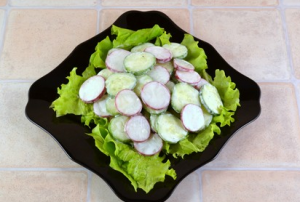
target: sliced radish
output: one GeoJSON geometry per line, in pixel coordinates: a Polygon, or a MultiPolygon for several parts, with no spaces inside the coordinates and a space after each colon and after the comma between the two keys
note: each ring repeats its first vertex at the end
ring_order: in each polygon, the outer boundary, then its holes
{"type": "Polygon", "coordinates": [[[205,121],[202,109],[198,106],[193,104],[189,104],[185,105],[181,112],[181,120],[184,126],[187,130],[192,132],[196,132],[204,128],[205,126],[205,121]]]}
{"type": "Polygon", "coordinates": [[[105,87],[105,80],[102,76],[96,75],[97,76],[93,76],[86,80],[81,86],[79,90],[79,96],[81,100],[87,103],[91,103],[101,98],[104,94],[106,90],[105,87]]]}
{"type": "Polygon", "coordinates": [[[170,101],[170,93],[166,86],[158,82],[154,81],[152,82],[146,83],[142,89],[141,93],[141,97],[143,101],[146,105],[152,109],[158,110],[166,108],[169,105],[170,101]]]}
{"type": "Polygon", "coordinates": [[[175,76],[179,81],[187,83],[192,85],[196,85],[201,79],[200,75],[197,72],[193,71],[188,72],[184,71],[181,71],[177,70],[175,74],[175,76]]]}
{"type": "Polygon", "coordinates": [[[176,58],[173,61],[174,68],[181,71],[193,71],[195,69],[193,65],[185,60],[180,59],[176,58]]]}
{"type": "Polygon", "coordinates": [[[161,150],[163,146],[163,142],[159,135],[155,133],[156,134],[151,135],[149,139],[143,142],[137,143],[139,142],[135,142],[134,145],[135,148],[140,154],[148,156],[153,155],[161,151],[161,150]]]}
{"type": "Polygon", "coordinates": [[[108,117],[113,115],[108,112],[107,113],[106,105],[107,97],[108,99],[107,95],[106,95],[101,98],[101,99],[96,101],[95,103],[94,101],[93,108],[94,112],[97,116],[102,117],[108,117]]]}
{"type": "Polygon", "coordinates": [[[107,68],[112,71],[115,72],[125,72],[125,70],[123,62],[126,56],[132,53],[126,50],[121,49],[117,49],[113,51],[107,56],[105,63],[107,68]]]}
{"type": "Polygon", "coordinates": [[[150,134],[150,125],[146,118],[144,116],[140,115],[137,115],[132,117],[126,122],[125,129],[125,130],[130,139],[135,142],[141,142],[145,141],[149,138],[150,134]]]}
{"type": "Polygon", "coordinates": [[[150,46],[152,47],[148,47],[143,51],[153,54],[155,56],[158,63],[165,63],[171,60],[172,58],[172,53],[168,50],[165,48],[158,46],[150,46]]]}
{"type": "Polygon", "coordinates": [[[200,88],[204,85],[208,83],[209,82],[204,79],[202,77],[201,79],[195,86],[196,89],[199,90],[200,90],[200,88]]]}
{"type": "Polygon", "coordinates": [[[115,102],[116,107],[118,111],[122,114],[126,116],[130,116],[135,115],[141,112],[142,108],[142,104],[139,98],[138,97],[132,90],[131,90],[126,89],[122,90],[116,95],[115,102]]]}
{"type": "Polygon", "coordinates": [[[170,75],[167,69],[161,66],[155,66],[152,70],[148,72],[148,75],[155,81],[157,81],[163,84],[166,84],[170,79],[170,75]]]}

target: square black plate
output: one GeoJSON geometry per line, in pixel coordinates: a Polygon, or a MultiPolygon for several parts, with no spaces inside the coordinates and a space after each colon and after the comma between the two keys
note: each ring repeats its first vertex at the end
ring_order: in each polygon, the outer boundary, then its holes
{"type": "MultiPolygon", "coordinates": [[[[42,128],[50,134],[61,146],[69,157],[74,161],[98,175],[108,184],[119,198],[125,201],[144,202],[164,201],[170,196],[174,189],[182,179],[195,170],[214,159],[225,144],[233,135],[239,129],[259,116],[260,112],[260,88],[254,81],[243,75],[230,66],[218,53],[211,45],[195,37],[195,40],[199,41],[199,46],[203,48],[207,56],[208,67],[207,71],[213,78],[215,69],[223,69],[228,77],[229,75],[235,83],[240,91],[240,99],[241,107],[238,108],[234,117],[236,121],[229,127],[224,127],[220,136],[215,136],[204,152],[185,156],[185,159],[174,159],[170,157],[172,168],[176,169],[177,177],[176,181],[167,176],[165,182],[157,183],[154,188],[147,194],[141,190],[135,192],[129,181],[120,173],[114,170],[109,167],[109,158],[100,152],[94,145],[94,141],[92,137],[85,135],[89,130],[80,123],[80,119],[74,115],[69,115],[57,118],[54,111],[48,107],[58,97],[57,93],[57,89],[63,83],[67,83],[66,79],[73,67],[78,67],[77,72],[80,75],[88,65],[90,55],[94,52],[95,45],[107,36],[111,36],[110,27],[92,38],[78,45],[73,51],[62,63],[49,73],[32,84],[29,91],[29,100],[25,110],[27,118],[42,128]]],[[[167,16],[163,13],[156,11],[141,12],[139,11],[128,11],[120,16],[113,25],[134,30],[153,27],[156,23],[172,35],[171,41],[180,43],[183,37],[186,32],[179,27],[167,16]]]]}

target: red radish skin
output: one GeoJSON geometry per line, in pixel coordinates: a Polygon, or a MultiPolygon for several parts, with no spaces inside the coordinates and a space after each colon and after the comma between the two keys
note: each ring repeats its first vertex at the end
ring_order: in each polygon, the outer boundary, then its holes
{"type": "Polygon", "coordinates": [[[175,58],[173,61],[173,64],[174,68],[180,71],[185,71],[189,72],[190,71],[194,71],[195,68],[194,67],[192,64],[184,60],[175,58]]]}
{"type": "Polygon", "coordinates": [[[154,155],[158,153],[162,150],[163,145],[163,141],[159,136],[159,135],[155,133],[156,134],[151,135],[148,140],[145,141],[140,143],[136,142],[134,142],[134,146],[138,153],[142,154],[140,155],[149,156],[154,155]]]}
{"type": "Polygon", "coordinates": [[[202,109],[198,106],[193,104],[188,104],[183,107],[183,108],[180,115],[181,117],[181,121],[185,129],[191,132],[197,132],[202,129],[203,129],[204,124],[203,127],[200,123],[202,122],[204,123],[204,118],[202,109]],[[191,115],[195,113],[197,113],[195,117],[191,115]],[[196,123],[193,125],[191,125],[192,122],[196,123]]]}
{"type": "Polygon", "coordinates": [[[121,49],[117,49],[117,50],[112,51],[107,57],[105,61],[105,64],[108,69],[113,72],[121,73],[122,72],[126,72],[124,66],[123,62],[126,56],[132,53],[126,50],[121,49]]]}
{"type": "Polygon", "coordinates": [[[105,80],[102,76],[96,75],[95,75],[86,80],[81,86],[79,90],[79,96],[82,101],[86,103],[92,103],[98,100],[104,95],[106,91],[105,84],[105,80]]]}
{"type": "Polygon", "coordinates": [[[155,56],[158,63],[164,63],[169,62],[172,58],[172,53],[168,50],[165,48],[157,46],[150,46],[152,47],[148,47],[143,51],[153,54],[155,56]]]}
{"type": "Polygon", "coordinates": [[[193,71],[188,72],[184,71],[179,71],[178,69],[175,73],[175,78],[182,82],[183,82],[193,85],[197,85],[197,83],[199,83],[201,79],[200,75],[197,72],[193,71]]]}
{"type": "Polygon", "coordinates": [[[115,105],[117,109],[122,115],[127,116],[132,116],[138,114],[142,111],[142,104],[140,100],[136,94],[131,90],[127,89],[123,89],[125,90],[121,90],[116,96],[115,101],[115,105]]]}
{"type": "Polygon", "coordinates": [[[167,69],[161,66],[155,66],[149,73],[148,71],[148,75],[155,81],[162,83],[162,84],[166,84],[170,79],[170,75],[167,69]]]}
{"type": "Polygon", "coordinates": [[[148,107],[155,110],[160,110],[165,108],[169,106],[171,98],[170,92],[168,88],[164,85],[158,82],[154,81],[153,81],[144,85],[141,91],[141,97],[144,104],[148,107]]]}
{"type": "Polygon", "coordinates": [[[147,140],[150,136],[151,130],[150,125],[148,121],[144,116],[140,115],[135,115],[137,116],[133,116],[126,122],[125,126],[125,130],[128,136],[132,141],[137,142],[143,142],[147,140]]]}
{"type": "Polygon", "coordinates": [[[201,87],[206,84],[209,83],[209,82],[202,78],[201,79],[195,86],[196,89],[199,90],[200,90],[201,87]]]}

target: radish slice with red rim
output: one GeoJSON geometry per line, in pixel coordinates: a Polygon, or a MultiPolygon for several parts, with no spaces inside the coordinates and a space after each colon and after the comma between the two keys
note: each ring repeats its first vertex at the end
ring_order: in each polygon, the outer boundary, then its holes
{"type": "Polygon", "coordinates": [[[198,106],[193,104],[189,104],[185,105],[181,112],[181,120],[183,125],[188,131],[192,132],[196,132],[204,128],[205,126],[205,121],[202,109],[198,106]]]}
{"type": "Polygon", "coordinates": [[[139,98],[138,97],[132,90],[131,90],[126,89],[122,90],[116,95],[115,102],[116,107],[118,111],[122,114],[126,116],[130,116],[135,115],[141,112],[142,108],[142,104],[139,98]]]}
{"type": "Polygon", "coordinates": [[[123,62],[126,56],[128,56],[131,52],[121,49],[117,49],[113,51],[107,56],[107,57],[105,61],[106,67],[110,70],[114,72],[125,72],[125,70],[123,62]]]}
{"type": "Polygon", "coordinates": [[[195,69],[193,65],[185,60],[181,59],[175,58],[173,61],[174,68],[181,71],[194,71],[194,69],[195,69]]]}
{"type": "Polygon", "coordinates": [[[199,90],[200,90],[200,88],[204,85],[208,83],[209,82],[204,79],[202,77],[201,79],[195,86],[196,89],[199,90]]]}
{"type": "Polygon", "coordinates": [[[161,151],[161,150],[163,146],[163,142],[159,135],[155,133],[156,134],[151,135],[149,139],[143,142],[137,143],[139,142],[134,142],[134,146],[137,151],[141,154],[143,155],[150,156],[156,154],[161,151]]]}
{"type": "Polygon", "coordinates": [[[166,84],[170,79],[170,75],[167,69],[161,66],[155,66],[152,70],[148,72],[148,75],[155,81],[157,81],[163,84],[166,84]]]}
{"type": "Polygon", "coordinates": [[[172,58],[172,53],[168,50],[162,47],[156,46],[150,46],[152,47],[148,47],[143,51],[150,53],[154,55],[158,63],[164,63],[169,62],[172,58]]]}
{"type": "Polygon", "coordinates": [[[86,80],[81,86],[79,90],[79,96],[81,100],[87,103],[91,103],[101,98],[104,94],[106,90],[105,87],[105,80],[102,76],[96,75],[97,76],[93,76],[86,80]]]}
{"type": "Polygon", "coordinates": [[[179,81],[187,83],[193,85],[197,85],[201,79],[200,75],[197,72],[193,71],[188,72],[184,71],[179,71],[177,70],[175,74],[176,79],[180,80],[179,81]]]}
{"type": "Polygon", "coordinates": [[[106,95],[101,98],[101,99],[96,101],[95,103],[94,101],[93,108],[94,112],[97,116],[105,118],[103,117],[109,117],[113,115],[108,112],[107,113],[106,105],[107,97],[108,99],[107,95],[106,95]]]}
{"type": "Polygon", "coordinates": [[[137,115],[132,117],[126,122],[125,129],[125,130],[130,139],[135,142],[141,142],[145,141],[149,138],[150,134],[151,131],[149,122],[148,121],[144,116],[140,115],[137,115]]]}
{"type": "Polygon", "coordinates": [[[155,81],[145,84],[144,87],[142,89],[141,93],[141,97],[143,101],[146,105],[152,109],[158,110],[166,108],[169,105],[170,101],[170,92],[167,87],[160,83],[155,81]]]}

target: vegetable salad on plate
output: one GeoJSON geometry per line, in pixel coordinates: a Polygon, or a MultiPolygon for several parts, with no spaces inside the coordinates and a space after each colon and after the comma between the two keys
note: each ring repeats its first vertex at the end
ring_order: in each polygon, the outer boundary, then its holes
{"type": "Polygon", "coordinates": [[[85,70],[79,75],[75,66],[67,77],[68,81],[57,89],[58,97],[50,106],[56,113],[56,117],[73,114],[81,117],[81,122],[91,130],[87,135],[94,138],[96,147],[104,154],[110,158],[110,167],[126,176],[136,191],[138,187],[148,193],[157,182],[164,182],[166,175],[176,179],[176,173],[170,162],[170,158],[182,158],[186,155],[204,151],[214,136],[221,134],[221,127],[230,126],[234,119],[235,112],[240,105],[239,98],[240,94],[234,82],[220,69],[215,70],[214,79],[206,71],[207,65],[205,52],[191,34],[185,34],[181,43],[173,42],[172,35],[157,25],[135,31],[118,27],[113,25],[111,29],[112,38],[108,36],[97,44],[85,70]]]}

